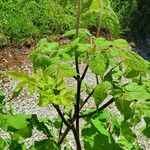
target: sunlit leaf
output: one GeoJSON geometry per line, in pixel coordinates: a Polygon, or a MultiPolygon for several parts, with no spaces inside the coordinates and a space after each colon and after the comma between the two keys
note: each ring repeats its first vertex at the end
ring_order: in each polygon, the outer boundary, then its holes
{"type": "Polygon", "coordinates": [[[94,73],[102,77],[103,77],[104,74],[108,67],[108,65],[109,61],[107,56],[105,52],[101,51],[100,52],[92,56],[90,60],[90,65],[89,63],[90,68],[92,71],[94,73]]]}
{"type": "Polygon", "coordinates": [[[95,99],[94,99],[97,107],[98,106],[105,100],[105,99],[108,95],[108,93],[112,87],[111,83],[107,81],[103,81],[105,82],[102,82],[96,86],[95,90],[93,95],[95,99]]]}

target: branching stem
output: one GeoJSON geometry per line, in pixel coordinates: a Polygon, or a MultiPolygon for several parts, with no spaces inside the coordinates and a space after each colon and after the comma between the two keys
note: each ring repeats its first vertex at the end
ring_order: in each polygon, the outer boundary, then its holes
{"type": "Polygon", "coordinates": [[[113,98],[111,99],[103,105],[94,111],[88,114],[78,116],[81,118],[90,117],[98,112],[103,110],[108,107],[108,106],[114,102],[114,99],[113,98]]]}

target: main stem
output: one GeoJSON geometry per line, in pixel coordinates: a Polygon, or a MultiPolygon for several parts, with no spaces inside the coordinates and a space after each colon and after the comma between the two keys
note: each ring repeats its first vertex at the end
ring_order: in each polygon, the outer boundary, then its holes
{"type": "Polygon", "coordinates": [[[79,142],[78,145],[77,150],[81,150],[81,145],[79,148],[80,142],[80,136],[79,123],[79,119],[80,105],[80,95],[81,87],[81,83],[80,79],[78,79],[77,84],[77,91],[76,104],[75,111],[76,125],[76,137],[75,137],[78,142],[79,142]]]}
{"type": "MultiPolygon", "coordinates": [[[[72,129],[75,139],[77,147],[77,150],[81,150],[80,137],[79,122],[80,117],[79,119],[80,105],[80,99],[81,85],[82,81],[80,75],[79,69],[79,65],[77,51],[75,51],[75,62],[76,66],[77,78],[77,91],[76,100],[75,111],[74,115],[76,124],[76,128],[73,127],[72,129]]],[[[76,36],[77,38],[79,34],[80,22],[80,18],[81,4],[81,0],[77,0],[77,25],[76,32],[76,36]]]]}
{"type": "Polygon", "coordinates": [[[78,36],[79,32],[80,24],[80,20],[81,6],[81,0],[77,0],[77,25],[76,30],[77,28],[76,32],[76,36],[78,36]]]}

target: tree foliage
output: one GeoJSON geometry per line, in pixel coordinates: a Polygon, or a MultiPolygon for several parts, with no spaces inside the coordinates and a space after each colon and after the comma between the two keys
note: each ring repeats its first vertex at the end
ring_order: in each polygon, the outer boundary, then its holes
{"type": "MultiPolygon", "coordinates": [[[[25,147],[23,139],[20,144],[20,138],[25,139],[31,136],[31,129],[35,127],[46,135],[47,139],[39,142],[35,142],[35,145],[30,148],[33,149],[40,149],[44,147],[46,148],[60,149],[61,145],[69,130],[73,131],[77,145],[81,144],[76,134],[77,130],[73,123],[83,117],[85,125],[81,130],[82,141],[84,144],[84,148],[88,150],[101,148],[102,149],[125,149],[143,149],[138,145],[136,144],[140,137],[137,133],[139,132],[143,133],[143,136],[149,137],[149,120],[150,114],[149,110],[150,86],[150,81],[147,76],[150,71],[148,62],[131,50],[129,44],[123,39],[119,39],[108,41],[103,38],[97,38],[93,36],[86,30],[80,29],[78,37],[74,37],[73,41],[68,44],[60,45],[57,43],[50,43],[45,39],[41,39],[37,45],[36,50],[30,54],[30,58],[33,64],[34,70],[33,74],[28,74],[13,72],[7,72],[7,74],[20,81],[13,93],[12,99],[16,98],[22,90],[23,86],[27,85],[29,92],[39,94],[39,101],[38,105],[41,107],[51,105],[55,108],[58,113],[60,118],[56,118],[56,120],[43,119],[39,118],[35,115],[27,115],[4,114],[1,110],[1,128],[9,133],[12,131],[13,135],[9,142],[5,140],[2,141],[2,146],[16,147],[20,146],[25,147]],[[83,86],[83,80],[85,77],[88,69],[98,76],[99,81],[95,87],[89,85],[83,86]],[[113,103],[114,103],[117,110],[121,113],[118,117],[108,109],[105,109],[113,103]],[[64,82],[66,78],[73,78],[77,84],[77,89],[70,87],[69,83],[64,82]],[[87,65],[83,73],[80,73],[78,69],[82,60],[87,65]],[[86,111],[82,109],[88,101],[94,101],[95,106],[90,106],[86,111]],[[59,130],[62,126],[66,126],[66,127],[58,138],[54,138],[57,134],[54,131],[59,130]],[[145,125],[136,132],[132,129],[135,128],[144,119],[145,125]],[[79,58],[74,69],[71,65],[74,61],[75,55],[79,58]],[[87,97],[84,101],[81,91],[87,92],[87,97]],[[76,109],[78,99],[79,101],[79,106],[78,117],[76,109]],[[89,38],[92,43],[88,44],[89,38]],[[18,119],[21,124],[18,124],[18,119]]],[[[65,36],[75,35],[74,30],[66,32],[65,36]]],[[[3,101],[4,97],[1,92],[1,102],[3,107],[5,106],[3,101]]],[[[77,146],[77,150],[81,148],[77,146]]]]}

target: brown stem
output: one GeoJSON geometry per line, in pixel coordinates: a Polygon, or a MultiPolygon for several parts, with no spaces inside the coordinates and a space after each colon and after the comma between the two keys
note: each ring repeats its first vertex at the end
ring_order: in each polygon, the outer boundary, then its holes
{"type": "Polygon", "coordinates": [[[80,111],[82,109],[87,102],[94,92],[95,89],[94,88],[84,101],[82,105],[80,107],[80,111]]]}
{"type": "Polygon", "coordinates": [[[73,124],[72,129],[72,131],[74,135],[75,140],[76,142],[77,150],[81,150],[80,137],[78,135],[77,131],[74,126],[73,124]]]}
{"type": "Polygon", "coordinates": [[[57,111],[63,122],[68,128],[70,125],[66,119],[65,118],[58,105],[55,105],[53,104],[54,107],[57,111]]]}
{"type": "Polygon", "coordinates": [[[79,119],[80,105],[80,96],[81,86],[81,82],[79,79],[77,82],[77,95],[76,99],[75,112],[74,117],[75,115],[76,123],[76,132],[79,139],[79,119]]]}
{"type": "Polygon", "coordinates": [[[90,117],[98,112],[103,110],[107,107],[112,103],[114,102],[114,99],[113,98],[111,99],[106,103],[104,105],[100,107],[96,110],[88,114],[78,116],[81,118],[90,117]]]}
{"type": "Polygon", "coordinates": [[[80,74],[78,61],[78,56],[76,50],[75,53],[75,62],[77,75],[76,79],[80,78],[80,74]]]}
{"type": "Polygon", "coordinates": [[[71,128],[69,125],[69,128],[68,126],[62,135],[58,142],[58,145],[61,145],[67,135],[71,128]]]}
{"type": "Polygon", "coordinates": [[[98,74],[97,76],[96,74],[96,83],[99,84],[98,74]]]}
{"type": "Polygon", "coordinates": [[[81,82],[83,80],[85,76],[89,66],[87,63],[87,66],[86,66],[84,71],[81,77],[81,82]]]}

